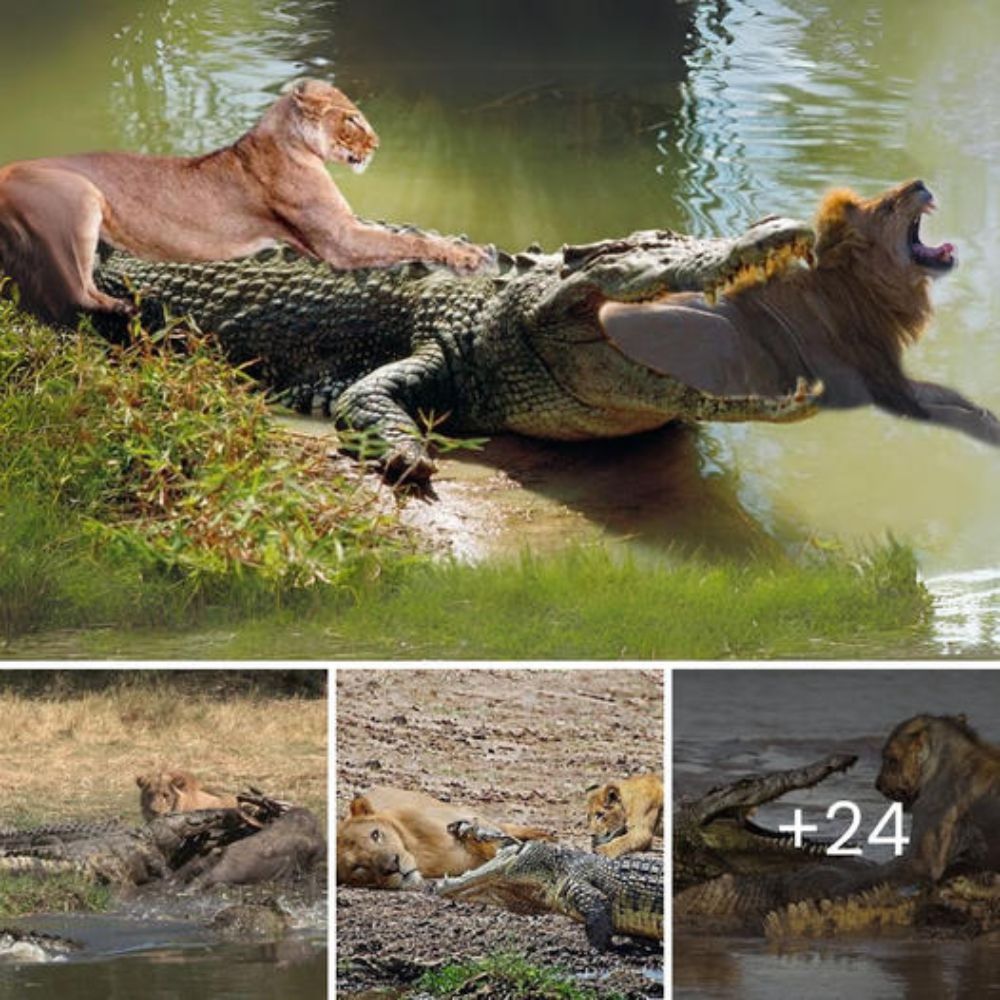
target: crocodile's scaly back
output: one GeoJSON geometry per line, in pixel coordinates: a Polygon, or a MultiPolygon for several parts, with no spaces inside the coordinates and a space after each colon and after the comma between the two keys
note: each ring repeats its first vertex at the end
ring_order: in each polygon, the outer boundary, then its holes
{"type": "Polygon", "coordinates": [[[663,939],[663,858],[657,854],[629,855],[614,859],[540,841],[530,841],[519,845],[504,848],[490,861],[462,875],[441,880],[435,889],[442,896],[493,903],[519,913],[557,912],[585,924],[588,939],[595,948],[608,949],[613,933],[645,938],[663,939]]]}
{"type": "Polygon", "coordinates": [[[797,383],[784,396],[715,397],[628,357],[604,334],[597,312],[604,301],[642,302],[672,291],[712,291],[745,272],[778,273],[809,253],[811,230],[795,220],[770,219],[734,239],[700,240],[666,231],[651,231],[549,254],[501,255],[497,273],[462,277],[419,264],[335,273],[326,264],[278,254],[234,261],[180,264],[143,261],[113,253],[94,276],[99,288],[118,298],[134,291],[144,298],[144,320],[155,323],[163,314],[190,316],[203,331],[214,334],[229,357],[237,363],[253,362],[252,372],[273,392],[302,409],[331,408],[340,425],[374,433],[386,447],[390,474],[426,478],[434,468],[418,438],[421,420],[448,417],[447,431],[486,433],[508,431],[561,440],[619,436],[657,427],[671,420],[792,420],[814,413],[819,388],[797,383]]]}

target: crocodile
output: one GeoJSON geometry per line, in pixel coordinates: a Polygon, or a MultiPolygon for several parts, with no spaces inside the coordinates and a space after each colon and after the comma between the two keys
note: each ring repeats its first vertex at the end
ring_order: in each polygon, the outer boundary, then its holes
{"type": "Polygon", "coordinates": [[[918,337],[932,313],[927,286],[956,263],[952,243],[931,247],[919,240],[920,217],[934,206],[925,184],[913,180],[866,201],[846,190],[831,192],[821,204],[815,228],[797,220],[769,216],[736,237],[701,239],[667,230],[645,230],[620,238],[564,247],[557,253],[499,254],[496,272],[462,277],[418,263],[391,268],[334,272],[324,263],[280,255],[215,263],[160,264],[111,253],[94,274],[99,288],[117,298],[140,294],[143,322],[156,326],[165,314],[190,317],[278,398],[307,412],[317,403],[353,434],[354,449],[378,448],[386,478],[427,482],[435,468],[427,448],[428,428],[473,435],[506,432],[564,441],[621,437],[680,421],[796,421],[828,409],[874,405],[901,416],[949,426],[988,443],[1000,446],[1000,420],[946,386],[907,378],[901,368],[902,349],[918,337]]]}
{"type": "Polygon", "coordinates": [[[486,901],[518,913],[560,913],[584,924],[591,947],[608,951],[614,934],[662,940],[664,863],[660,854],[632,854],[613,859],[542,841],[529,841],[501,848],[493,859],[462,875],[444,878],[435,884],[435,892],[447,898],[486,901]]]}
{"type": "Polygon", "coordinates": [[[831,754],[806,766],[748,776],[713,788],[697,798],[681,800],[675,808],[673,822],[673,867],[675,892],[726,874],[759,874],[794,870],[826,856],[827,843],[802,837],[800,846],[795,846],[791,835],[769,829],[752,821],[749,816],[757,806],[774,800],[791,791],[811,787],[853,766],[858,759],[854,754],[831,754]]]}
{"type": "Polygon", "coordinates": [[[103,883],[140,885],[162,879],[191,883],[195,889],[228,882],[254,882],[285,877],[296,871],[314,867],[325,855],[325,841],[313,813],[257,794],[239,795],[240,808],[219,808],[160,815],[137,828],[123,826],[116,821],[49,825],[18,831],[6,830],[0,840],[0,872],[44,875],[71,872],[83,873],[103,883]]]}
{"type": "Polygon", "coordinates": [[[113,826],[107,829],[88,830],[86,824],[65,828],[46,826],[22,831],[0,843],[0,871],[43,874],[75,871],[89,875],[101,882],[137,885],[164,878],[195,854],[212,849],[253,832],[245,817],[236,809],[214,809],[162,815],[137,828],[113,826]]]}
{"type": "Polygon", "coordinates": [[[77,941],[57,935],[7,927],[0,927],[0,964],[19,964],[64,961],[73,954],[82,951],[83,946],[77,941]]]}
{"type": "MultiPolygon", "coordinates": [[[[201,330],[214,334],[228,358],[248,369],[280,401],[306,412],[317,405],[359,436],[364,447],[379,449],[386,478],[427,481],[436,468],[427,450],[426,429],[447,416],[448,433],[487,434],[510,431],[538,438],[577,440],[623,436],[659,427],[675,419],[793,421],[814,413],[821,387],[803,378],[772,394],[712,395],[634,359],[605,335],[597,314],[605,302],[645,302],[669,292],[693,291],[711,294],[753,274],[775,275],[808,259],[814,236],[807,223],[771,217],[734,238],[697,239],[666,230],[642,231],[620,239],[566,247],[557,253],[498,254],[497,272],[463,277],[416,262],[399,267],[335,272],[325,264],[296,257],[287,251],[234,261],[180,264],[142,261],[119,252],[106,256],[94,275],[100,289],[117,297],[140,293],[143,324],[157,328],[167,315],[191,317],[201,330]]],[[[99,331],[114,334],[114,317],[96,317],[99,331]]]]}
{"type": "Polygon", "coordinates": [[[913,879],[904,866],[892,863],[882,865],[854,857],[828,857],[825,842],[803,839],[802,847],[794,847],[790,837],[753,823],[748,817],[752,808],[795,789],[810,787],[853,765],[854,755],[833,754],[804,767],[747,777],[712,789],[696,799],[680,801],[674,816],[675,928],[723,933],[747,931],[776,939],[855,933],[875,933],[888,928],[918,930],[941,935],[972,936],[1000,930],[1000,873],[986,872],[958,875],[936,884],[913,879]]]}

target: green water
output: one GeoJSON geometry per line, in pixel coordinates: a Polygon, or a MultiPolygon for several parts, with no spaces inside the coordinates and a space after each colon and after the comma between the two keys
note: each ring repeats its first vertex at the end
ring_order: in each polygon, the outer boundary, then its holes
{"type": "MultiPolygon", "coordinates": [[[[410,5],[394,0],[263,3],[250,0],[109,2],[78,7],[46,0],[6,12],[0,40],[0,76],[10,105],[0,135],[0,161],[99,147],[193,154],[226,142],[250,125],[287,79],[304,74],[330,76],[360,103],[382,136],[381,152],[366,175],[335,174],[356,211],[368,217],[407,220],[515,248],[537,240],[547,247],[665,225],[702,234],[736,230],[768,212],[808,216],[825,188],[846,183],[869,195],[905,177],[924,177],[941,207],[924,229],[927,242],[954,241],[961,264],[936,287],[937,318],[929,334],[908,356],[911,372],[954,386],[983,405],[1000,411],[994,344],[1000,300],[993,274],[1000,207],[1000,121],[991,104],[1000,87],[1000,7],[989,2],[757,0],[724,4],[631,1],[609,16],[606,2],[487,2],[464,6],[436,0],[410,5]]],[[[743,514],[772,534],[878,538],[888,529],[915,547],[924,571],[947,597],[951,626],[940,650],[993,650],[1000,634],[1000,521],[1000,455],[955,434],[862,409],[785,427],[753,425],[710,428],[701,451],[701,478],[724,474],[743,514]]],[[[706,541],[712,540],[713,520],[684,515],[706,541]]]]}

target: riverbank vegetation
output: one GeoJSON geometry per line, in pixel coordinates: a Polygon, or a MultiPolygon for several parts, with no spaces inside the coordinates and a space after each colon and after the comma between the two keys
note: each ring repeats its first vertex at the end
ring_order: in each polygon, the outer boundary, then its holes
{"type": "Polygon", "coordinates": [[[62,872],[40,877],[36,874],[0,874],[0,918],[17,917],[31,913],[100,912],[109,909],[112,899],[112,893],[109,887],[98,883],[93,878],[82,872],[62,872]]]}
{"type": "Polygon", "coordinates": [[[134,331],[131,346],[109,346],[94,336],[57,334],[0,301],[0,638],[14,655],[65,656],[441,658],[632,658],[863,655],[870,637],[909,635],[927,619],[929,602],[910,551],[892,541],[858,557],[832,553],[777,564],[719,565],[690,561],[638,560],[603,547],[474,566],[429,560],[400,526],[390,493],[327,455],[328,444],[277,428],[246,375],[224,362],[202,336],[178,329],[155,335],[134,331]],[[51,645],[15,642],[29,633],[69,629],[51,645]]]}
{"type": "Polygon", "coordinates": [[[242,372],[225,363],[203,338],[186,331],[153,336],[140,332],[129,347],[110,347],[91,335],[61,335],[27,318],[8,302],[0,302],[0,634],[12,635],[38,628],[85,626],[97,622],[170,625],[194,619],[206,608],[225,605],[238,615],[281,605],[287,599],[351,584],[400,561],[407,548],[392,514],[359,476],[349,480],[332,467],[322,442],[274,430],[265,403],[242,372]]]}

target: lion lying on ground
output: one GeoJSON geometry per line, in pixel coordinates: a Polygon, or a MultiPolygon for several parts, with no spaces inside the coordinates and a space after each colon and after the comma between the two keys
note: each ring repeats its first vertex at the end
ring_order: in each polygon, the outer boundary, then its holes
{"type": "Polygon", "coordinates": [[[228,259],[249,255],[280,242],[340,269],[380,266],[416,259],[442,263],[460,271],[476,270],[490,259],[490,251],[468,243],[421,234],[393,231],[364,223],[355,216],[324,166],[333,161],[362,171],[378,147],[378,137],[360,111],[342,92],[322,81],[304,80],[274,103],[254,128],[230,146],[196,158],[157,157],[128,153],[95,153],[16,162],[0,169],[0,268],[18,284],[21,305],[48,321],[72,322],[81,309],[131,314],[133,306],[97,290],[92,277],[98,240],[148,259],[195,261],[228,259]]]}
{"type": "Polygon", "coordinates": [[[462,874],[496,855],[496,844],[472,838],[460,839],[448,831],[448,825],[465,820],[479,827],[493,827],[517,839],[552,839],[550,831],[507,823],[496,823],[469,809],[442,802],[422,793],[380,785],[351,801],[348,815],[340,821],[337,830],[337,880],[339,884],[387,889],[417,889],[426,879],[462,874]]]}
{"type": "Polygon", "coordinates": [[[643,774],[598,786],[589,786],[587,799],[588,825],[594,850],[608,857],[617,857],[622,854],[649,850],[654,836],[663,836],[663,786],[661,777],[653,774],[643,774]]]}
{"type": "Polygon", "coordinates": [[[947,875],[981,871],[1000,871],[1000,749],[981,739],[962,716],[917,715],[895,726],[883,749],[883,763],[875,785],[884,796],[902,803],[913,819],[909,848],[900,861],[900,868],[907,873],[936,882],[947,875]]]}
{"type": "Polygon", "coordinates": [[[238,806],[235,796],[225,794],[219,795],[203,789],[195,776],[185,771],[152,772],[137,776],[136,783],[140,789],[140,805],[144,819],[148,821],[164,814],[214,808],[234,808],[238,806]]]}

